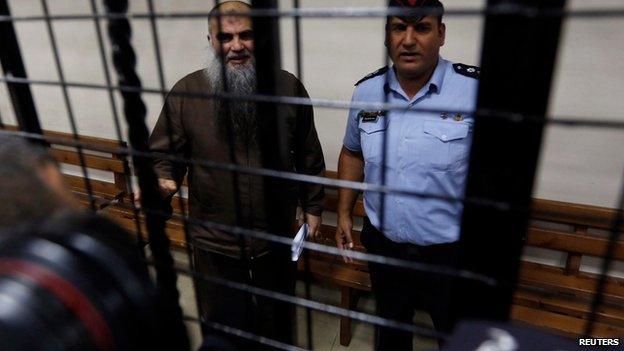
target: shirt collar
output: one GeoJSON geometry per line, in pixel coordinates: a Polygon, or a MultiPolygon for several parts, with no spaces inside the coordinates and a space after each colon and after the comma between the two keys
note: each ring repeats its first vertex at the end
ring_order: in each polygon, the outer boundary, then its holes
{"type": "MultiPolygon", "coordinates": [[[[447,66],[448,61],[439,56],[438,62],[430,80],[425,84],[427,91],[431,91],[437,93],[439,93],[442,88],[447,66]]],[[[390,68],[387,73],[387,82],[384,87],[384,90],[387,94],[388,90],[394,91],[402,95],[405,95],[398,81],[394,68],[390,68]]]]}
{"type": "Polygon", "coordinates": [[[429,82],[428,82],[430,90],[435,90],[436,94],[440,92],[442,88],[445,75],[447,68],[448,61],[439,56],[439,59],[435,70],[429,82]]]}

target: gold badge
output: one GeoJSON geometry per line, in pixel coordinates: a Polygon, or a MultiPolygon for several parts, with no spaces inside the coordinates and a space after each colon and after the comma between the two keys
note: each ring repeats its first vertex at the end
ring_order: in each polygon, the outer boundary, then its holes
{"type": "Polygon", "coordinates": [[[385,116],[385,111],[381,110],[377,111],[365,111],[361,110],[358,115],[360,119],[361,118],[363,123],[376,123],[379,117],[381,116],[385,116]]]}
{"type": "Polygon", "coordinates": [[[454,120],[457,121],[461,121],[463,120],[463,116],[459,113],[457,113],[456,115],[455,113],[454,120]]]}

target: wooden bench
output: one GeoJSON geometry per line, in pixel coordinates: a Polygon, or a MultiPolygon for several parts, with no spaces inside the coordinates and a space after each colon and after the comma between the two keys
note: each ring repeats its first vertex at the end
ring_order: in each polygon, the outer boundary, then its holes
{"type": "MultiPolygon", "coordinates": [[[[521,263],[518,285],[511,310],[511,319],[543,328],[566,336],[575,337],[582,335],[591,309],[591,301],[596,291],[599,275],[581,271],[582,259],[590,257],[601,258],[605,256],[608,243],[607,231],[611,229],[616,210],[599,207],[538,199],[534,199],[532,205],[532,220],[527,231],[525,247],[549,250],[552,256],[563,255],[565,264],[559,265],[532,262],[525,256],[521,263]]],[[[346,263],[342,259],[321,254],[315,254],[310,265],[314,276],[318,279],[336,284],[341,288],[342,308],[352,308],[357,305],[357,291],[370,291],[370,278],[367,273],[366,265],[362,262],[346,263]]],[[[608,277],[605,289],[605,303],[598,309],[593,336],[598,337],[611,337],[624,335],[624,278],[608,277]]],[[[351,336],[351,325],[348,318],[344,316],[341,320],[340,343],[345,346],[349,344],[351,336]]],[[[317,242],[334,245],[335,228],[325,225],[317,242]]],[[[624,236],[616,245],[614,261],[621,264],[624,260],[624,236]]],[[[326,211],[335,212],[337,207],[337,195],[329,193],[326,199],[326,211]]],[[[365,215],[361,198],[354,208],[354,217],[365,215]]],[[[359,231],[354,231],[355,250],[364,251],[359,240],[359,231]]],[[[335,172],[328,172],[327,177],[336,178],[335,172]]]]}
{"type": "MultiPolygon", "coordinates": [[[[535,199],[532,206],[532,221],[527,232],[526,246],[550,251],[551,256],[559,254],[564,258],[562,264],[540,263],[533,262],[525,257],[521,263],[519,283],[511,310],[512,319],[569,336],[581,335],[590,311],[591,299],[595,292],[599,275],[581,270],[582,264],[585,259],[604,257],[608,241],[603,231],[610,229],[615,210],[607,208],[535,199]]],[[[107,155],[100,153],[84,157],[88,169],[112,172],[112,181],[91,180],[92,188],[102,212],[132,232],[136,231],[135,217],[129,207],[130,197],[127,193],[122,156],[111,153],[107,155]]],[[[366,263],[360,262],[346,263],[339,257],[321,253],[310,253],[310,271],[313,277],[319,281],[339,287],[341,291],[341,307],[356,309],[358,293],[370,291],[370,280],[366,263]]],[[[597,337],[624,336],[624,278],[608,277],[605,289],[605,302],[598,310],[594,332],[597,337]]],[[[185,247],[183,226],[179,221],[170,220],[166,229],[175,249],[185,247]]],[[[76,151],[63,148],[53,145],[52,154],[60,162],[72,165],[79,165],[76,151]]],[[[83,203],[87,204],[83,178],[79,175],[65,175],[66,181],[83,203]]],[[[335,227],[325,224],[321,229],[317,242],[334,247],[335,227]]],[[[351,337],[351,320],[342,316],[340,326],[340,340],[342,345],[348,345],[351,337]]],[[[119,143],[113,140],[80,136],[81,141],[110,148],[118,147],[119,143]]],[[[334,190],[329,189],[325,202],[326,211],[335,212],[338,199],[334,190]]],[[[616,245],[614,260],[620,263],[624,262],[624,241],[620,240],[616,245]]],[[[361,200],[355,206],[354,216],[359,217],[365,216],[361,200]]],[[[72,138],[71,134],[45,131],[46,135],[62,138],[72,138]]],[[[359,232],[354,231],[355,250],[364,251],[359,240],[359,232]]],[[[327,178],[336,178],[336,173],[328,172],[327,178]]],[[[179,211],[179,206],[173,208],[179,211]]]]}
{"type": "MultiPolygon", "coordinates": [[[[612,227],[614,217],[618,211],[600,207],[543,200],[534,200],[532,207],[532,222],[528,229],[525,246],[549,250],[563,254],[565,262],[561,266],[523,261],[520,268],[518,288],[514,296],[514,303],[511,310],[511,315],[514,320],[550,329],[558,333],[574,337],[582,334],[591,308],[591,301],[596,291],[599,275],[581,270],[583,260],[590,258],[603,258],[606,254],[608,243],[607,233],[612,227]],[[541,292],[532,288],[540,288],[541,292]]],[[[604,291],[605,303],[598,309],[594,331],[596,337],[611,337],[624,335],[624,278],[608,277],[604,291]]],[[[616,243],[613,260],[621,264],[624,260],[624,239],[616,243]]],[[[619,232],[624,230],[621,226],[619,232]]]]}

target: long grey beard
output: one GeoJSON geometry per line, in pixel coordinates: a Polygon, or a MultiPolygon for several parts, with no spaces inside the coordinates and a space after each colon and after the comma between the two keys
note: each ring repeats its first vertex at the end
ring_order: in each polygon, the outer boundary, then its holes
{"type": "MultiPolygon", "coordinates": [[[[218,99],[215,101],[217,122],[224,136],[229,137],[228,120],[229,119],[235,137],[238,141],[242,141],[248,143],[256,140],[258,125],[256,104],[254,102],[235,99],[218,99]]],[[[214,92],[226,92],[238,95],[253,95],[256,91],[256,77],[255,62],[252,60],[246,65],[233,68],[226,65],[225,76],[226,74],[227,90],[224,89],[223,78],[223,73],[220,59],[214,58],[203,71],[207,77],[214,92]]]]}

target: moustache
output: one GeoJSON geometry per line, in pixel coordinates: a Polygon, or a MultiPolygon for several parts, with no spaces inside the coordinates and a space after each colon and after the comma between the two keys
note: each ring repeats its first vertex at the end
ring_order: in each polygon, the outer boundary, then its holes
{"type": "Polygon", "coordinates": [[[227,58],[228,61],[233,60],[238,60],[247,59],[251,57],[251,55],[250,54],[245,52],[246,53],[240,53],[228,55],[227,58]]]}

